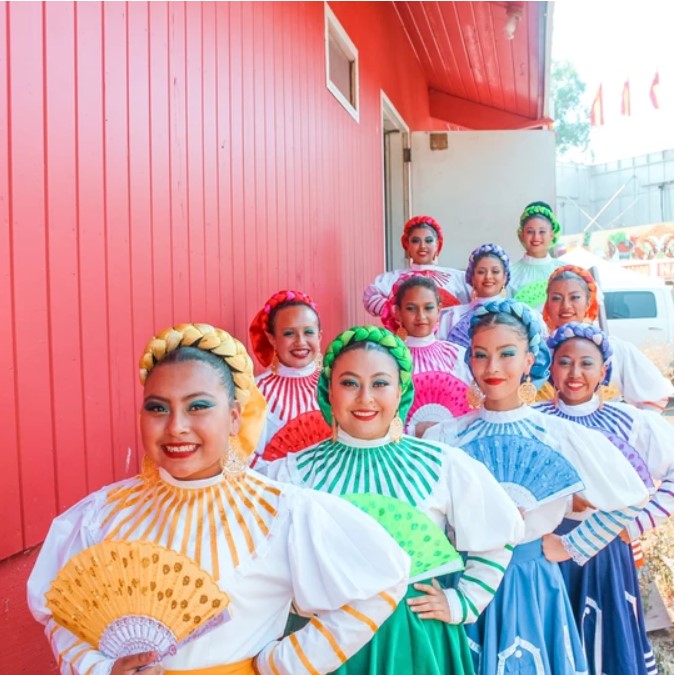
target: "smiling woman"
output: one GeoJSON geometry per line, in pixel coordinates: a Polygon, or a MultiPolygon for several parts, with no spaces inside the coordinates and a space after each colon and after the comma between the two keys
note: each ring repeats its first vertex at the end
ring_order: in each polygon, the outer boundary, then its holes
{"type": "Polygon", "coordinates": [[[57,659],[68,672],[128,675],[142,669],[149,674],[184,675],[243,675],[333,671],[361,647],[392,612],[403,594],[410,561],[381,526],[342,499],[274,482],[247,470],[248,456],[257,443],[265,413],[265,403],[253,380],[252,363],[242,344],[224,331],[205,324],[184,324],[162,331],[149,342],[141,359],[141,380],[144,384],[141,432],[145,454],[142,474],[95,492],[57,518],[51,528],[28,583],[29,605],[35,617],[45,625],[57,659]],[[113,606],[120,616],[106,628],[98,643],[73,630],[72,617],[59,609],[63,603],[50,587],[56,577],[68,596],[76,588],[66,571],[73,568],[94,584],[81,601],[104,626],[106,613],[113,606]],[[177,602],[180,589],[188,588],[197,605],[210,604],[203,581],[219,590],[217,617],[200,626],[202,614],[181,613],[166,625],[158,611],[167,597],[177,602]],[[131,555],[115,580],[106,576],[114,565],[101,565],[100,551],[120,542],[130,543],[131,555]],[[281,639],[291,603],[321,617],[287,639],[281,639]],[[91,573],[78,561],[66,567],[77,554],[94,555],[91,573]],[[187,620],[192,627],[187,638],[175,639],[187,620]],[[136,551],[151,551],[135,569],[136,551]],[[315,532],[331,532],[328,538],[315,538],[315,532]]]}

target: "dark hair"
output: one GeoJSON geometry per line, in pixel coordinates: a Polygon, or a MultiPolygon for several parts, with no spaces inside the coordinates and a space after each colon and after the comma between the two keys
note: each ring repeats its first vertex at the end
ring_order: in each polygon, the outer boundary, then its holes
{"type": "Polygon", "coordinates": [[[218,375],[224,388],[227,391],[230,404],[234,404],[236,401],[235,386],[231,371],[222,357],[205,350],[189,346],[181,346],[168,353],[161,361],[157,362],[153,369],[148,374],[148,379],[151,377],[153,372],[161,367],[169,364],[196,361],[205,363],[212,367],[218,375]]]}
{"type": "Polygon", "coordinates": [[[582,285],[587,300],[590,300],[591,296],[590,288],[587,281],[577,273],[569,270],[565,270],[556,275],[554,271],[550,277],[547,286],[547,293],[553,283],[559,281],[567,281],[572,280],[578,282],[582,285]]]}
{"type": "Polygon", "coordinates": [[[412,234],[416,229],[426,229],[433,234],[434,238],[437,240],[439,239],[437,231],[429,224],[423,222],[414,225],[410,229],[407,239],[409,241],[412,234]]]}
{"type": "Polygon", "coordinates": [[[396,366],[397,371],[400,371],[400,366],[396,358],[392,355],[391,351],[379,343],[367,340],[353,342],[341,350],[339,354],[335,358],[331,372],[335,373],[335,365],[343,355],[350,352],[359,350],[370,351],[376,351],[384,354],[388,356],[396,366]]]}
{"type": "Polygon", "coordinates": [[[473,259],[473,266],[475,267],[480,260],[491,257],[496,261],[500,263],[502,269],[506,274],[506,267],[504,261],[494,252],[489,251],[487,252],[480,253],[473,259]]]}
{"type": "Polygon", "coordinates": [[[275,328],[275,322],[278,312],[286,308],[291,307],[303,306],[308,308],[315,314],[318,327],[320,331],[320,319],[318,314],[308,303],[298,300],[287,300],[273,307],[268,316],[268,329],[271,334],[274,334],[275,328]]]}
{"type": "Polygon", "coordinates": [[[420,287],[431,291],[434,295],[437,303],[440,305],[441,301],[439,290],[437,284],[430,278],[418,275],[405,279],[398,287],[395,296],[395,305],[400,308],[406,292],[412,288],[420,287]]]}
{"type": "Polygon", "coordinates": [[[471,334],[472,337],[482,329],[498,325],[504,325],[513,329],[529,346],[529,333],[527,328],[524,323],[511,314],[506,312],[500,312],[498,313],[488,313],[472,321],[471,334]]]}

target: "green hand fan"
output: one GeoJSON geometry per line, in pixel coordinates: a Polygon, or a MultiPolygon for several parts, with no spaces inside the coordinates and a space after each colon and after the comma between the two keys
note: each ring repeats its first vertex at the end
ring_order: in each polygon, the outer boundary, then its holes
{"type": "Polygon", "coordinates": [[[535,309],[545,304],[547,297],[547,289],[548,279],[544,279],[528,283],[516,292],[514,298],[515,300],[526,304],[535,309]]]}
{"type": "Polygon", "coordinates": [[[445,533],[426,515],[411,505],[396,498],[370,493],[362,494],[347,494],[342,497],[375,519],[411,558],[410,580],[414,581],[462,570],[464,565],[461,557],[449,541],[445,533]]]}

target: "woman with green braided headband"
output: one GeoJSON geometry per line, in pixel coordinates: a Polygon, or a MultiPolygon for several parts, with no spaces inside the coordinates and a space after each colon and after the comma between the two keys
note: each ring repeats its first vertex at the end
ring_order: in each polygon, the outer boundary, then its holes
{"type": "Polygon", "coordinates": [[[599,433],[533,409],[525,403],[533,401],[532,382],[539,384],[548,376],[550,356],[542,337],[542,321],[526,305],[510,300],[490,302],[476,309],[471,322],[468,362],[474,377],[478,411],[432,427],[423,438],[461,447],[469,456],[481,461],[506,490],[523,514],[525,529],[524,541],[514,549],[512,561],[494,598],[478,622],[466,629],[472,645],[477,645],[476,664],[479,675],[493,675],[498,672],[528,672],[552,675],[574,675],[588,670],[574,615],[557,562],[571,558],[583,565],[633,519],[648,493],[620,451],[599,433]],[[568,513],[575,497],[578,504],[594,510],[576,530],[562,537],[552,534],[568,513]]]}
{"type": "Polygon", "coordinates": [[[549,276],[558,267],[564,264],[550,256],[549,249],[557,243],[561,228],[550,206],[546,202],[538,201],[527,205],[520,217],[518,237],[525,250],[523,257],[511,266],[511,276],[509,284],[509,296],[541,311],[546,299],[546,287],[549,276]]]}
{"type": "MultiPolygon", "coordinates": [[[[317,390],[320,409],[334,431],[334,437],[267,465],[267,474],[277,479],[331,493],[393,499],[426,515],[447,545],[443,531],[452,531],[454,548],[467,554],[465,569],[455,589],[442,589],[435,578],[455,568],[435,564],[422,575],[412,576],[406,599],[366,646],[336,672],[342,675],[392,675],[399,672],[414,675],[473,674],[472,660],[463,625],[475,621],[495,593],[511,556],[510,548],[522,537],[522,520],[516,508],[485,467],[457,449],[401,434],[400,420],[404,418],[414,399],[411,356],[405,344],[388,330],[372,326],[356,326],[340,334],[327,348],[317,390]]],[[[397,523],[403,541],[415,540],[432,561],[442,552],[417,538],[421,533],[403,517],[397,523]]]]}

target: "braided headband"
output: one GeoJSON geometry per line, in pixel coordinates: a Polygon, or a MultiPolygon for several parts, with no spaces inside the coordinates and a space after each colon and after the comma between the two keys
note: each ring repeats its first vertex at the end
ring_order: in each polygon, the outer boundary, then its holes
{"type": "Polygon", "coordinates": [[[399,380],[401,388],[401,398],[399,408],[399,415],[404,421],[415,397],[412,379],[412,358],[408,349],[403,341],[386,329],[369,325],[353,327],[337,336],[330,344],[324,356],[323,365],[318,382],[317,397],[320,409],[326,421],[331,424],[333,419],[332,410],[329,399],[329,390],[332,371],[336,359],[345,348],[352,344],[362,342],[370,342],[381,345],[387,349],[399,366],[399,380]]]}
{"type": "Polygon", "coordinates": [[[219,357],[224,361],[231,373],[235,388],[235,397],[241,408],[241,423],[238,437],[245,453],[250,454],[254,451],[263,428],[266,412],[266,402],[254,382],[252,362],[243,344],[224,331],[207,324],[180,324],[160,332],[147,343],[140,361],[140,381],[144,385],[150,371],[171,352],[182,347],[192,347],[207,351],[219,357]]]}
{"type": "MultiPolygon", "coordinates": [[[[547,288],[547,296],[553,282],[560,280],[559,277],[566,272],[571,272],[580,278],[587,286],[589,290],[589,306],[586,313],[586,318],[591,322],[596,320],[599,314],[598,295],[598,289],[596,281],[589,271],[581,267],[573,265],[565,265],[554,270],[549,277],[547,288]]],[[[548,311],[548,298],[542,313],[545,323],[550,329],[554,329],[555,325],[548,311]]]]}
{"type": "Polygon", "coordinates": [[[518,233],[521,232],[525,224],[530,218],[535,217],[542,216],[550,222],[553,232],[553,237],[551,246],[555,245],[558,241],[561,230],[561,227],[552,210],[545,206],[537,204],[531,204],[526,207],[520,216],[518,233]]]}
{"type": "Polygon", "coordinates": [[[270,343],[267,334],[271,332],[269,326],[269,317],[273,309],[288,302],[298,302],[308,306],[318,315],[318,309],[311,297],[300,291],[290,290],[282,290],[270,297],[260,311],[255,316],[249,328],[249,335],[254,353],[259,362],[263,367],[267,367],[271,364],[275,350],[270,343]]]}
{"type": "MultiPolygon", "coordinates": [[[[548,378],[551,359],[549,351],[542,339],[542,326],[538,317],[523,303],[507,299],[506,300],[494,301],[476,307],[472,315],[469,336],[473,338],[475,328],[481,318],[489,314],[508,314],[514,317],[525,327],[528,337],[528,350],[535,358],[534,363],[530,371],[530,375],[535,386],[540,387],[548,378]]],[[[470,363],[472,349],[467,349],[465,353],[465,362],[470,363]]]]}
{"type": "Polygon", "coordinates": [[[600,384],[604,385],[608,385],[611,379],[611,372],[612,368],[611,359],[613,351],[606,334],[599,328],[589,323],[570,322],[561,326],[548,338],[547,343],[548,347],[554,354],[558,347],[568,340],[578,338],[585,339],[591,342],[597,347],[601,354],[606,370],[605,376],[600,384]]]}
{"type": "Polygon", "coordinates": [[[499,259],[503,266],[505,274],[505,286],[507,286],[510,280],[510,260],[508,255],[503,248],[496,244],[488,243],[480,246],[472,251],[469,257],[467,268],[465,274],[465,280],[467,284],[471,285],[476,261],[481,259],[487,256],[491,256],[499,259]]]}
{"type": "Polygon", "coordinates": [[[403,233],[401,237],[401,244],[404,250],[407,250],[409,237],[412,230],[418,227],[429,226],[436,232],[438,240],[438,245],[437,254],[440,254],[443,246],[443,235],[442,228],[436,220],[429,216],[416,216],[407,221],[403,229],[403,233]]]}

